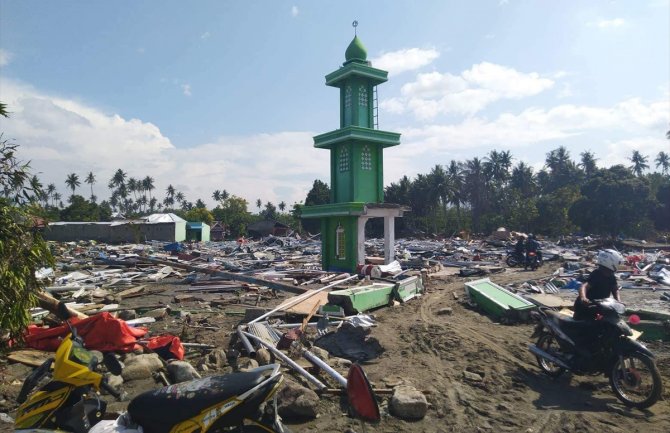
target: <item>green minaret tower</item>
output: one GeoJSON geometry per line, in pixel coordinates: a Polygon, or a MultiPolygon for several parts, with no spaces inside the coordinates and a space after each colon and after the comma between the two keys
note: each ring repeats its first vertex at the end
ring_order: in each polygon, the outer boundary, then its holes
{"type": "Polygon", "coordinates": [[[342,67],[326,76],[326,85],[340,88],[340,128],[314,137],[314,147],[330,150],[331,189],[330,204],[305,207],[302,216],[306,218],[321,218],[322,254],[322,267],[326,270],[353,272],[358,264],[364,263],[365,224],[369,218],[385,218],[385,262],[391,262],[394,257],[394,218],[401,216],[405,209],[398,205],[384,204],[383,163],[383,148],[400,144],[400,134],[376,129],[376,86],[387,81],[387,72],[373,67],[367,59],[367,52],[359,38],[355,36],[345,52],[345,61],[342,67]]]}

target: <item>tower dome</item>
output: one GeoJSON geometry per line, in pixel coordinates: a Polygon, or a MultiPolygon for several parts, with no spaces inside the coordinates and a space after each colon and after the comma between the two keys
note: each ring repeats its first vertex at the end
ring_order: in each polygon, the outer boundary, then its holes
{"type": "Polygon", "coordinates": [[[367,51],[359,38],[356,35],[351,42],[346,50],[345,54],[345,58],[347,62],[358,60],[359,61],[367,61],[367,51]]]}

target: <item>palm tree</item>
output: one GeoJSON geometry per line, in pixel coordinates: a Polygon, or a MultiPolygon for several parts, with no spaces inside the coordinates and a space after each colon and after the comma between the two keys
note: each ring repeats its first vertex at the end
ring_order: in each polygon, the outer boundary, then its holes
{"type": "Polygon", "coordinates": [[[166,197],[174,198],[176,190],[175,189],[170,183],[166,189],[166,197]]]}
{"type": "Polygon", "coordinates": [[[465,203],[466,194],[464,190],[464,180],[462,168],[462,165],[454,160],[451,160],[447,169],[447,173],[449,177],[449,181],[452,186],[452,192],[451,203],[456,207],[457,219],[457,227],[460,231],[461,225],[461,205],[465,203]]]}
{"type": "Polygon", "coordinates": [[[221,201],[225,201],[224,202],[230,197],[230,194],[224,189],[221,193],[221,201]]]}
{"type": "Polygon", "coordinates": [[[181,204],[182,207],[184,207],[184,203],[186,203],[185,195],[181,192],[176,192],[175,197],[176,201],[181,204]]]}
{"type": "Polygon", "coordinates": [[[62,208],[63,206],[61,200],[61,194],[57,192],[56,191],[53,195],[53,199],[55,203],[57,203],[58,206],[62,208]]]}
{"type": "Polygon", "coordinates": [[[649,168],[648,162],[648,157],[641,154],[638,150],[634,150],[631,157],[629,160],[634,164],[630,166],[631,170],[639,177],[641,176],[643,171],[649,168]]]}
{"type": "Polygon", "coordinates": [[[94,195],[93,190],[93,185],[96,181],[96,177],[94,175],[92,171],[90,172],[89,172],[85,179],[85,183],[89,184],[91,189],[91,201],[94,202],[96,201],[94,200],[93,199],[94,195]]]}
{"type": "Polygon", "coordinates": [[[117,170],[110,181],[111,188],[115,187],[119,187],[125,183],[125,181],[127,174],[121,169],[117,169],[117,170]]]}
{"type": "MultiPolygon", "coordinates": [[[[149,202],[149,210],[152,214],[154,212],[157,205],[157,199],[154,197],[152,197],[149,202]]],[[[161,206],[159,203],[158,206],[161,206]]]]}
{"type": "Polygon", "coordinates": [[[149,202],[150,202],[152,198],[152,193],[150,192],[155,189],[154,180],[151,176],[146,176],[142,181],[142,189],[149,192],[149,202]]]}
{"type": "Polygon", "coordinates": [[[522,197],[528,198],[534,195],[536,191],[536,182],[532,167],[526,164],[522,160],[513,168],[511,177],[510,186],[519,191],[522,197]]]}
{"type": "Polygon", "coordinates": [[[281,212],[285,212],[284,211],[286,207],[286,203],[283,201],[282,201],[278,204],[278,208],[279,208],[281,212]]]}
{"type": "Polygon", "coordinates": [[[482,161],[476,157],[471,160],[467,160],[464,167],[465,188],[468,200],[472,209],[472,216],[473,228],[476,232],[481,229],[480,224],[480,220],[486,209],[487,201],[487,185],[488,181],[482,161]]]}
{"type": "Polygon", "coordinates": [[[670,169],[670,155],[664,151],[660,151],[657,156],[655,160],[657,168],[661,167],[661,171],[663,175],[667,174],[670,169]]]}
{"type": "Polygon", "coordinates": [[[256,205],[258,208],[260,210],[262,206],[262,202],[260,198],[256,200],[256,205]]]}
{"type": "Polygon", "coordinates": [[[221,200],[221,194],[220,190],[215,190],[212,195],[212,198],[217,202],[221,200]]]}
{"type": "Polygon", "coordinates": [[[55,184],[51,183],[47,185],[46,193],[47,195],[47,199],[50,198],[52,198],[51,204],[53,207],[53,196],[56,191],[56,187],[55,184]]]}
{"type": "Polygon", "coordinates": [[[136,193],[139,189],[139,184],[137,180],[132,177],[128,179],[127,186],[128,190],[132,193],[135,199],[136,201],[137,199],[137,195],[136,193]]]}
{"type": "Polygon", "coordinates": [[[74,195],[76,187],[80,186],[81,182],[80,184],[79,177],[74,173],[72,173],[67,176],[65,183],[71,190],[72,188],[72,195],[74,195]]]}
{"type": "Polygon", "coordinates": [[[445,217],[445,230],[447,221],[446,219],[448,203],[451,201],[451,197],[453,193],[453,187],[449,181],[449,177],[441,165],[437,164],[432,169],[428,176],[435,198],[441,201],[445,217]]]}
{"type": "Polygon", "coordinates": [[[597,160],[592,152],[588,151],[585,151],[580,154],[581,161],[578,165],[583,171],[587,178],[592,177],[596,173],[597,169],[596,162],[597,160]]]}

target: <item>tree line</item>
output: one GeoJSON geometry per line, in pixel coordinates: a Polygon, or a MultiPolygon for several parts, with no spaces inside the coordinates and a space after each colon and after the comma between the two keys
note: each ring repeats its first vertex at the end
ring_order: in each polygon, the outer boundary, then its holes
{"type": "Polygon", "coordinates": [[[422,234],[450,235],[464,231],[487,234],[500,227],[555,236],[582,231],[595,234],[632,236],[648,238],[670,229],[670,156],[663,150],[653,159],[655,171],[651,171],[651,157],[636,150],[629,156],[630,165],[616,165],[604,168],[598,167],[596,155],[589,151],[583,151],[575,161],[563,146],[547,152],[543,168],[537,171],[522,161],[514,163],[511,152],[492,150],[483,158],[477,157],[464,161],[451,161],[447,166],[437,164],[427,173],[417,175],[413,180],[405,176],[385,188],[385,202],[402,204],[412,209],[398,222],[401,235],[422,234]]]}

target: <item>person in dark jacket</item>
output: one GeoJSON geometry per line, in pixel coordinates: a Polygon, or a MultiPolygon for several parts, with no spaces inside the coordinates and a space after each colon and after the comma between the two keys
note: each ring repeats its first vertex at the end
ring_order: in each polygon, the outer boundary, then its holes
{"type": "Polygon", "coordinates": [[[588,308],[592,300],[609,298],[610,296],[620,302],[619,288],[615,274],[617,267],[621,265],[624,260],[621,254],[615,250],[607,249],[599,252],[597,258],[598,268],[591,272],[579,290],[579,295],[574,304],[574,314],[573,318],[576,320],[591,320],[595,319],[595,312],[588,308]]]}
{"type": "Polygon", "coordinates": [[[514,253],[518,262],[521,263],[524,261],[525,253],[525,248],[524,237],[522,236],[518,236],[517,241],[514,247],[514,253]]]}
{"type": "MultiPolygon", "coordinates": [[[[526,256],[525,265],[526,267],[530,265],[531,257],[531,253],[537,254],[539,248],[539,244],[535,238],[535,235],[531,233],[528,237],[525,244],[525,250],[526,256]]],[[[539,256],[538,259],[539,261],[539,256]]]]}

